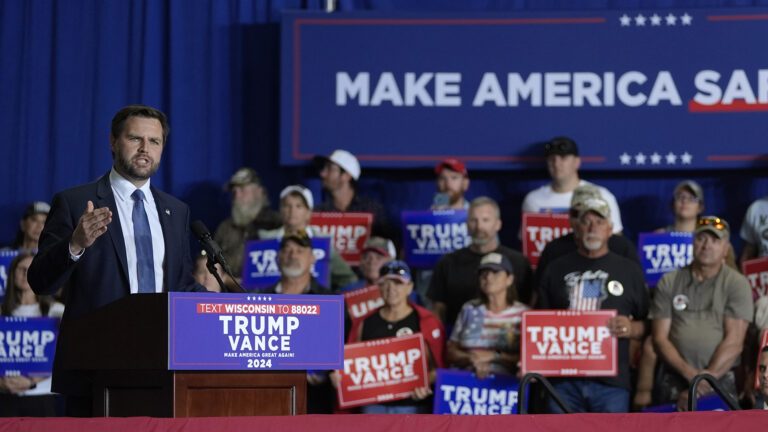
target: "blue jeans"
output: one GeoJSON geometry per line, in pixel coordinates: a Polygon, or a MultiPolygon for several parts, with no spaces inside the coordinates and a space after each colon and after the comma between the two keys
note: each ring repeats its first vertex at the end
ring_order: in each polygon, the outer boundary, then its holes
{"type": "Polygon", "coordinates": [[[420,410],[418,405],[393,405],[375,404],[370,405],[366,405],[361,408],[362,413],[367,414],[419,414],[420,410]]]}
{"type": "MultiPolygon", "coordinates": [[[[588,379],[570,379],[553,385],[555,389],[566,403],[576,412],[582,413],[587,412],[616,413],[621,413],[628,412],[629,404],[629,391],[620,387],[604,385],[588,379]]],[[[548,402],[550,412],[555,413],[564,413],[551,396],[548,402]]]]}

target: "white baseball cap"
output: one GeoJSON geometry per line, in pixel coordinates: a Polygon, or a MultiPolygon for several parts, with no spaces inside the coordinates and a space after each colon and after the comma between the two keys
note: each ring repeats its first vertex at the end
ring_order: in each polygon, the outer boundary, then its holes
{"type": "Polygon", "coordinates": [[[282,201],[286,195],[292,192],[298,192],[304,199],[309,209],[312,210],[313,208],[313,197],[311,191],[307,188],[301,185],[289,185],[283,189],[280,193],[280,200],[282,201]]]}
{"type": "Polygon", "coordinates": [[[318,156],[317,159],[330,161],[340,166],[345,171],[351,175],[354,180],[358,180],[361,172],[360,164],[355,156],[346,150],[340,149],[336,149],[329,157],[322,156],[318,156]]]}

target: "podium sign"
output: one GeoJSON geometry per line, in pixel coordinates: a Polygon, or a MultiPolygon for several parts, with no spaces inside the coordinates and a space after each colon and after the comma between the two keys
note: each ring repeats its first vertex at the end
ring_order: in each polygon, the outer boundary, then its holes
{"type": "Polygon", "coordinates": [[[756,300],[768,293],[768,257],[761,257],[745,261],[742,264],[742,272],[749,281],[753,291],[753,300],[756,300]]]}
{"type": "Polygon", "coordinates": [[[343,312],[344,304],[342,296],[310,295],[250,294],[215,294],[170,292],[169,297],[169,354],[168,367],[172,370],[281,370],[312,369],[321,370],[340,369],[343,365],[343,312]]]}
{"type": "Polygon", "coordinates": [[[666,233],[640,233],[638,243],[638,252],[648,286],[655,287],[663,274],[686,266],[693,260],[693,233],[685,232],[668,232],[666,233]]]}
{"type": "Polygon", "coordinates": [[[432,268],[443,255],[468,246],[471,242],[471,238],[468,232],[466,222],[467,214],[466,210],[430,210],[426,211],[403,211],[401,215],[403,230],[402,234],[405,260],[412,268],[432,268]]]}
{"type": "MultiPolygon", "coordinates": [[[[281,274],[277,262],[277,257],[281,239],[266,239],[246,242],[242,275],[242,285],[247,290],[263,289],[278,283],[281,274]]],[[[313,251],[316,261],[311,267],[310,272],[323,286],[330,286],[330,237],[314,237],[311,239],[313,251]]]]}
{"type": "Polygon", "coordinates": [[[472,371],[444,369],[437,369],[433,414],[480,415],[517,414],[519,380],[512,375],[498,374],[492,374],[480,381],[472,371]]]}
{"type": "Polygon", "coordinates": [[[29,377],[34,376],[47,376],[51,374],[56,345],[56,340],[58,332],[59,320],[54,318],[0,317],[0,377],[21,375],[29,377]]]}
{"type": "Polygon", "coordinates": [[[396,338],[386,338],[345,345],[344,350],[344,367],[340,372],[341,380],[337,393],[340,407],[346,408],[409,398],[415,388],[429,386],[427,372],[426,351],[423,336],[419,333],[396,338]]]}
{"type": "Polygon", "coordinates": [[[554,212],[537,213],[535,212],[523,212],[521,233],[522,237],[522,251],[525,257],[530,261],[533,268],[537,265],[539,258],[547,243],[557,238],[565,235],[571,232],[571,228],[568,213],[554,212]]]}
{"type": "Polygon", "coordinates": [[[359,264],[361,253],[365,243],[371,234],[371,227],[373,220],[373,214],[365,212],[313,212],[310,221],[310,226],[316,231],[332,237],[332,245],[340,254],[347,263],[351,265],[355,265],[359,264]]]}
{"type": "Polygon", "coordinates": [[[616,316],[616,310],[585,311],[547,310],[522,312],[522,342],[521,347],[522,373],[535,372],[545,376],[616,376],[618,371],[617,366],[617,338],[611,335],[605,321],[616,316]]]}

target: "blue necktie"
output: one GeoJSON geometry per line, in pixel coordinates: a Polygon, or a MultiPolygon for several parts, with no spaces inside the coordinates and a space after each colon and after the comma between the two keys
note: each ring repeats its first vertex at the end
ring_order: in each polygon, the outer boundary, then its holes
{"type": "Polygon", "coordinates": [[[135,201],[132,215],[137,261],[138,289],[138,293],[155,293],[155,281],[152,239],[148,218],[143,205],[144,195],[142,191],[137,188],[131,196],[135,201]]]}

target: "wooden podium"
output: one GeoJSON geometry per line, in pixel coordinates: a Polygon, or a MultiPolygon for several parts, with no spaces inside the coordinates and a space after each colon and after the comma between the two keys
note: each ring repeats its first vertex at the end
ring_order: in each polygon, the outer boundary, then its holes
{"type": "Polygon", "coordinates": [[[168,371],[168,318],[169,310],[167,294],[138,294],[131,295],[100,308],[61,329],[71,337],[67,349],[57,355],[63,355],[63,364],[66,369],[86,371],[93,379],[94,416],[116,417],[131,416],[170,417],[293,415],[306,413],[306,371],[168,371]]]}

